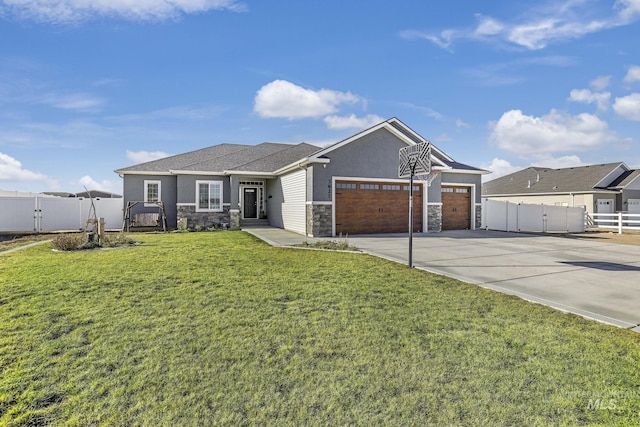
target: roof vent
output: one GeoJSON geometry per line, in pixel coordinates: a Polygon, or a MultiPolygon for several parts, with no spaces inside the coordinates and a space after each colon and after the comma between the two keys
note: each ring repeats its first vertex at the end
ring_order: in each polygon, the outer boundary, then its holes
{"type": "Polygon", "coordinates": [[[536,182],[539,182],[540,180],[540,176],[538,173],[537,176],[536,182]]]}
{"type": "Polygon", "coordinates": [[[528,183],[527,188],[531,188],[531,180],[528,180],[528,183]]]}

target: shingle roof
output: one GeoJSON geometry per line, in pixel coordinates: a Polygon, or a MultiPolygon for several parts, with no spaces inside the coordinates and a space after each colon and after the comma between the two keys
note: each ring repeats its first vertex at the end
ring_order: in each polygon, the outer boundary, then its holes
{"type": "Polygon", "coordinates": [[[117,173],[149,172],[166,173],[171,171],[210,172],[239,171],[272,172],[307,156],[319,150],[320,148],[309,144],[303,143],[297,145],[270,143],[263,143],[256,145],[222,144],[190,152],[132,166],[116,170],[117,173]]]}
{"type": "Polygon", "coordinates": [[[605,177],[621,165],[621,162],[605,164],[556,169],[541,167],[531,167],[484,183],[482,187],[482,195],[533,194],[548,193],[590,192],[596,190],[607,190],[607,188],[600,188],[594,187],[605,177]]]}

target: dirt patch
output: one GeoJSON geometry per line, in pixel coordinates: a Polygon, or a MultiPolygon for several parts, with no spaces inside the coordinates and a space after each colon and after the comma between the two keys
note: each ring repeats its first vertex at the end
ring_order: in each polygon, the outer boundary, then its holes
{"type": "Polygon", "coordinates": [[[623,234],[619,234],[615,231],[609,230],[593,229],[589,229],[583,233],[566,234],[565,237],[587,240],[591,240],[609,243],[623,244],[630,245],[640,246],[640,231],[632,230],[623,230],[623,234]]]}

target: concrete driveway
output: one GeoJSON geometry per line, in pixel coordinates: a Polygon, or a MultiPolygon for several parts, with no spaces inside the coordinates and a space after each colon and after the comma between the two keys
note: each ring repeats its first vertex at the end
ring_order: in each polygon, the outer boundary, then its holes
{"type": "MultiPolygon", "coordinates": [[[[413,261],[414,267],[451,277],[594,319],[640,332],[640,246],[621,245],[550,236],[475,230],[461,230],[413,236],[413,261]]],[[[350,243],[374,255],[406,264],[408,257],[408,235],[349,236],[350,243]]]]}
{"type": "MultiPolygon", "coordinates": [[[[476,231],[461,230],[427,234],[415,234],[413,241],[413,263],[414,267],[437,273],[587,317],[640,332],[640,246],[623,245],[549,236],[476,230],[476,231]]],[[[388,234],[390,235],[349,236],[349,243],[373,255],[401,263],[408,264],[408,234],[388,234]]],[[[316,240],[278,229],[246,230],[272,244],[290,245],[296,242],[316,240]]]]}

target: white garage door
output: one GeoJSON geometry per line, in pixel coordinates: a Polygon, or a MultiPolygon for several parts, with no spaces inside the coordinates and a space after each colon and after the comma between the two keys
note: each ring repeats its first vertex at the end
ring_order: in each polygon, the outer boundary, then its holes
{"type": "Polygon", "coordinates": [[[628,199],[628,210],[629,214],[640,214],[640,199],[628,199]]]}
{"type": "Polygon", "coordinates": [[[281,177],[283,196],[282,213],[283,225],[285,229],[304,234],[306,234],[306,170],[300,170],[281,177]]]}

